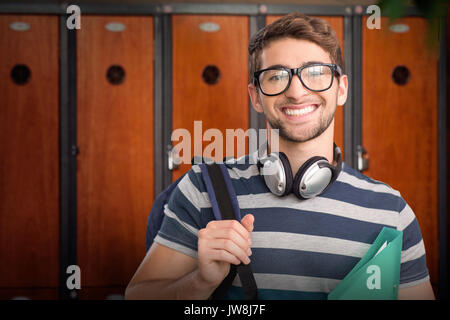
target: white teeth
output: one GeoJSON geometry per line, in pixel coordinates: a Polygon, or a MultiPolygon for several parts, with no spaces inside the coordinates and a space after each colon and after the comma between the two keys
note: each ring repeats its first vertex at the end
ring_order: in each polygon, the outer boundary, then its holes
{"type": "Polygon", "coordinates": [[[293,109],[285,108],[283,112],[288,115],[293,116],[297,116],[304,115],[308,113],[312,112],[315,110],[315,106],[310,106],[300,109],[293,109]]]}

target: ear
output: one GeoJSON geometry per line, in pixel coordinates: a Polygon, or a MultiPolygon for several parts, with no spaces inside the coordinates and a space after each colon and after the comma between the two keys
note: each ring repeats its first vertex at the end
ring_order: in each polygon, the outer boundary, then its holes
{"type": "Polygon", "coordinates": [[[348,87],[348,79],[346,75],[345,74],[340,77],[338,90],[337,105],[341,106],[344,105],[347,99],[348,87]]]}
{"type": "Polygon", "coordinates": [[[260,99],[258,91],[254,84],[250,83],[249,85],[248,83],[248,90],[252,105],[255,111],[256,111],[259,113],[263,113],[263,108],[260,99]]]}

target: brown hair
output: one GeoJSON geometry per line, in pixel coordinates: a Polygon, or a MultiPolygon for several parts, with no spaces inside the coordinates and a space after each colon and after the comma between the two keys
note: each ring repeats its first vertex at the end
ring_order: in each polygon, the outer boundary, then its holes
{"type": "Polygon", "coordinates": [[[339,65],[344,70],[340,46],[335,32],[326,21],[318,18],[310,17],[301,13],[296,12],[287,15],[277,20],[271,24],[261,29],[251,38],[248,49],[249,53],[249,82],[254,82],[253,76],[254,72],[258,71],[260,67],[260,56],[262,51],[270,42],[281,38],[288,37],[310,41],[316,44],[329,53],[332,63],[339,65]]]}

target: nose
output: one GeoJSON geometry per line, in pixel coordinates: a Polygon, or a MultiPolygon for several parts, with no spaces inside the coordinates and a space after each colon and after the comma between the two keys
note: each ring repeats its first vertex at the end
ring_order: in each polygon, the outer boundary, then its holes
{"type": "Polygon", "coordinates": [[[298,75],[293,75],[292,80],[289,87],[285,92],[286,97],[290,98],[294,100],[298,100],[302,97],[309,94],[310,92],[308,89],[303,86],[298,75]]]}

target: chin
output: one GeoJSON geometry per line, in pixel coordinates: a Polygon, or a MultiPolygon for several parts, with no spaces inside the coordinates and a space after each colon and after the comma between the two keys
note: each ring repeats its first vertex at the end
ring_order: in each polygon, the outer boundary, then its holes
{"type": "Polygon", "coordinates": [[[301,130],[301,132],[294,130],[289,130],[289,131],[284,128],[280,128],[280,137],[284,140],[292,142],[298,142],[296,143],[306,142],[314,139],[321,135],[326,129],[327,128],[319,128],[315,127],[317,128],[307,129],[305,128],[301,130]]]}

